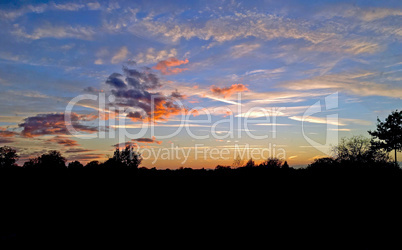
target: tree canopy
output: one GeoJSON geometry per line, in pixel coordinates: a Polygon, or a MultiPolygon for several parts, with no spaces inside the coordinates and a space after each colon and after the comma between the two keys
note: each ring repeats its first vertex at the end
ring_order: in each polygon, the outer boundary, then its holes
{"type": "Polygon", "coordinates": [[[0,168],[7,168],[16,166],[16,161],[17,161],[19,157],[17,153],[16,154],[16,150],[8,146],[2,146],[4,147],[0,147],[0,168]]]}
{"type": "Polygon", "coordinates": [[[395,164],[397,164],[397,152],[402,150],[402,111],[395,110],[382,122],[378,117],[377,122],[377,129],[374,131],[367,131],[372,137],[372,143],[375,147],[383,149],[389,152],[393,150],[395,151],[395,164]]]}

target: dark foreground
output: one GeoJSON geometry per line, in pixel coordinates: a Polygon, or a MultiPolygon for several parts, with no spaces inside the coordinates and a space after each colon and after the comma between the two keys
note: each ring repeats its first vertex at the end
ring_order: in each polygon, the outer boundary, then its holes
{"type": "Polygon", "coordinates": [[[240,240],[250,233],[266,239],[272,230],[282,235],[308,233],[313,241],[317,243],[315,238],[329,237],[327,244],[331,245],[350,238],[358,239],[360,246],[354,249],[365,249],[382,235],[395,239],[399,238],[400,203],[402,187],[402,170],[394,168],[340,169],[272,169],[244,168],[235,170],[224,169],[211,171],[184,169],[176,171],[171,170],[119,169],[66,169],[54,170],[32,169],[12,169],[0,171],[0,180],[2,212],[1,235],[2,239],[46,239],[50,238],[65,241],[91,237],[117,237],[141,240],[161,234],[168,238],[183,237],[197,241],[201,239],[228,234],[240,240]]]}

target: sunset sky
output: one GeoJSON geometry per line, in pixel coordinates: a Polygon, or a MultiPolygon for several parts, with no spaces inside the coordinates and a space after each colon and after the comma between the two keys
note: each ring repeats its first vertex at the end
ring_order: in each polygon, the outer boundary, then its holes
{"type": "Polygon", "coordinates": [[[16,148],[21,157],[20,164],[51,149],[59,150],[69,161],[78,160],[84,163],[94,160],[104,161],[113,154],[114,147],[128,144],[145,151],[143,166],[162,168],[212,168],[219,164],[232,164],[235,149],[247,147],[258,150],[269,150],[273,155],[285,158],[291,166],[306,165],[314,159],[328,155],[328,140],[356,135],[369,136],[367,130],[375,129],[377,116],[383,120],[391,111],[402,108],[402,1],[251,1],[147,1],[0,1],[0,146],[7,145],[16,148]],[[71,124],[80,135],[70,133],[65,119],[66,109],[73,98],[82,98],[72,107],[71,124]],[[209,158],[212,149],[216,153],[224,151],[228,159],[209,158]],[[141,133],[141,127],[145,124],[154,128],[141,133]],[[98,101],[104,97],[106,102],[100,106],[98,101]],[[184,161],[182,152],[188,154],[188,159],[184,161]],[[182,121],[189,125],[180,129],[182,121]],[[196,148],[202,152],[196,157],[196,148]],[[124,109],[124,113],[116,113],[120,109],[124,109]],[[123,136],[132,133],[132,138],[123,136]]]}

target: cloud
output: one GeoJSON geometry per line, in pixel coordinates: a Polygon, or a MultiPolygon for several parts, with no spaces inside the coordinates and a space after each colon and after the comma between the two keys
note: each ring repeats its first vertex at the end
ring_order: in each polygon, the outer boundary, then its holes
{"type": "Polygon", "coordinates": [[[113,145],[113,147],[121,149],[122,148],[126,148],[128,145],[128,147],[132,147],[136,148],[139,147],[137,143],[130,141],[129,142],[125,142],[116,144],[113,145]]]}
{"type": "Polygon", "coordinates": [[[154,143],[161,144],[162,142],[163,141],[158,141],[154,138],[156,137],[151,137],[153,138],[143,138],[133,139],[132,141],[138,142],[141,143],[154,143]]]}
{"type": "Polygon", "coordinates": [[[76,160],[81,162],[82,163],[86,163],[94,160],[98,160],[100,161],[105,158],[105,154],[78,154],[74,155],[71,155],[67,157],[69,161],[74,161],[76,160]]]}
{"type": "Polygon", "coordinates": [[[260,69],[249,71],[247,71],[244,75],[246,76],[259,74],[268,75],[281,73],[285,72],[285,68],[283,67],[279,68],[273,69],[260,69]]]}
{"type": "Polygon", "coordinates": [[[98,128],[81,124],[80,121],[90,121],[96,119],[96,116],[89,114],[90,115],[83,114],[71,113],[71,124],[66,124],[64,113],[56,113],[52,114],[39,114],[35,116],[31,117],[25,118],[23,123],[19,124],[18,126],[23,129],[21,135],[25,137],[35,137],[45,135],[66,135],[70,134],[67,128],[67,125],[72,125],[75,130],[84,132],[89,133],[94,133],[98,131],[98,128]]]}
{"type": "Polygon", "coordinates": [[[391,85],[372,82],[361,79],[368,75],[359,73],[353,74],[343,73],[345,74],[337,74],[327,75],[315,77],[311,79],[307,79],[298,81],[294,81],[281,85],[289,89],[296,90],[310,90],[329,89],[342,91],[346,93],[362,96],[383,96],[397,98],[402,99],[402,87],[395,87],[391,85]]]}
{"type": "Polygon", "coordinates": [[[71,11],[76,11],[81,9],[85,7],[86,6],[82,4],[72,3],[59,4],[53,3],[53,7],[58,10],[71,11]]]}
{"type": "Polygon", "coordinates": [[[0,127],[0,136],[1,138],[8,137],[8,138],[13,137],[19,133],[16,132],[7,130],[7,129],[0,127]]]}
{"type": "Polygon", "coordinates": [[[246,43],[237,45],[231,47],[231,53],[232,57],[237,58],[239,58],[251,53],[253,51],[259,48],[260,48],[261,45],[259,44],[249,44],[246,43]]]}
{"type": "Polygon", "coordinates": [[[0,137],[0,144],[6,144],[13,143],[15,140],[12,138],[4,138],[0,137]]]}
{"type": "Polygon", "coordinates": [[[64,152],[67,153],[82,153],[95,151],[93,150],[81,148],[69,148],[69,149],[64,152]]]}
{"type": "Polygon", "coordinates": [[[0,127],[0,144],[5,144],[12,143],[15,141],[14,137],[19,133],[12,131],[10,131],[5,128],[0,127]]]}
{"type": "Polygon", "coordinates": [[[145,118],[141,112],[136,111],[134,112],[129,112],[126,117],[130,118],[133,121],[141,121],[145,119],[145,118]]]}
{"type": "MultiPolygon", "coordinates": [[[[320,117],[306,116],[308,117],[296,116],[292,116],[288,118],[290,119],[298,121],[302,121],[311,123],[328,124],[332,125],[345,126],[351,123],[357,124],[363,126],[370,126],[372,123],[369,121],[358,119],[343,118],[335,119],[329,119],[320,117]]],[[[349,131],[349,129],[338,129],[338,131],[349,131]]]]}
{"type": "Polygon", "coordinates": [[[288,119],[305,122],[322,124],[326,124],[340,126],[345,126],[346,124],[340,122],[339,120],[316,117],[309,116],[305,117],[299,116],[292,116],[288,119]]]}
{"type": "MultiPolygon", "coordinates": [[[[71,3],[58,4],[58,3],[43,4],[33,5],[25,5],[18,9],[9,10],[0,10],[0,18],[6,19],[13,20],[27,14],[32,13],[40,14],[46,11],[79,11],[85,8],[85,4],[71,3]]],[[[102,6],[97,2],[86,3],[89,10],[98,10],[102,6]]]]}
{"type": "Polygon", "coordinates": [[[358,17],[365,21],[370,21],[378,19],[382,19],[389,16],[402,16],[402,10],[398,9],[378,8],[370,8],[372,9],[362,10],[358,11],[358,17]]]}
{"type": "Polygon", "coordinates": [[[104,91],[91,86],[88,87],[87,87],[83,89],[85,91],[83,92],[92,93],[96,93],[96,94],[104,91]]]}
{"type": "Polygon", "coordinates": [[[176,49],[164,50],[157,51],[153,48],[149,48],[145,53],[142,52],[135,56],[133,60],[137,63],[140,64],[147,64],[156,63],[160,61],[166,60],[170,58],[173,58],[177,56],[177,51],[176,49]]]}
{"type": "Polygon", "coordinates": [[[75,147],[80,145],[76,141],[63,136],[54,136],[56,137],[47,140],[48,142],[52,142],[57,143],[64,146],[69,147],[75,147]]]}
{"type": "Polygon", "coordinates": [[[303,39],[315,43],[319,42],[327,38],[329,34],[308,29],[308,23],[284,18],[274,15],[257,13],[250,11],[245,14],[237,13],[237,15],[220,17],[215,19],[211,18],[203,24],[193,26],[190,22],[182,23],[178,23],[174,21],[144,20],[140,23],[136,23],[128,29],[135,34],[141,31],[143,35],[145,29],[151,35],[160,37],[163,39],[169,39],[173,42],[177,42],[183,38],[188,40],[192,38],[196,37],[202,40],[212,40],[220,43],[250,37],[254,37],[266,40],[271,40],[279,38],[303,39]]]}
{"type": "Polygon", "coordinates": [[[94,61],[94,64],[99,65],[105,64],[104,63],[102,59],[97,59],[94,61]]]}
{"type": "Polygon", "coordinates": [[[128,56],[129,52],[127,48],[127,47],[124,46],[112,57],[111,62],[112,64],[116,64],[121,62],[125,60],[128,56]]]}
{"type": "Polygon", "coordinates": [[[129,110],[128,115],[133,121],[154,119],[157,120],[164,120],[173,115],[179,114],[185,109],[176,102],[181,98],[185,97],[176,91],[168,96],[156,91],[158,88],[162,87],[158,77],[148,68],[141,71],[134,69],[123,67],[123,74],[118,73],[114,73],[109,76],[105,83],[111,87],[111,92],[116,98],[115,106],[131,108],[134,110],[129,110]]]}
{"type": "Polygon", "coordinates": [[[13,20],[24,15],[28,13],[42,13],[48,9],[48,5],[46,4],[42,4],[34,6],[32,5],[28,5],[21,7],[23,8],[12,10],[0,10],[0,18],[4,19],[8,19],[13,20]]]}
{"type": "Polygon", "coordinates": [[[381,19],[392,16],[402,16],[402,10],[397,8],[389,9],[391,8],[382,8],[378,7],[374,8],[366,8],[352,7],[349,5],[342,5],[337,8],[332,8],[329,10],[325,11],[319,15],[327,18],[331,18],[337,16],[342,17],[353,18],[357,18],[363,21],[369,22],[381,19]]]}
{"type": "MultiPolygon", "coordinates": [[[[308,50],[322,51],[335,54],[350,54],[371,53],[376,52],[386,45],[380,37],[374,38],[365,34],[356,32],[356,30],[362,30],[362,26],[366,24],[360,22],[346,23],[337,19],[333,20],[327,17],[319,23],[316,20],[288,18],[280,15],[260,13],[262,12],[245,11],[247,12],[237,12],[232,15],[216,16],[212,15],[207,21],[194,20],[182,22],[178,17],[169,19],[152,16],[128,24],[122,20],[121,23],[127,25],[127,31],[142,37],[145,36],[168,44],[175,43],[179,43],[181,39],[189,40],[196,38],[204,41],[208,41],[210,45],[218,45],[226,42],[252,38],[265,41],[280,40],[299,40],[294,42],[308,50]],[[352,36],[351,33],[356,34],[352,36]]],[[[232,56],[236,58],[242,57],[258,48],[259,44],[246,44],[235,45],[231,49],[232,56]]],[[[389,32],[398,33],[402,33],[402,29],[398,26],[393,25],[389,32]]],[[[369,18],[370,14],[366,14],[366,19],[369,18]]],[[[334,14],[327,14],[330,16],[334,17],[334,14]]],[[[385,14],[377,14],[378,17],[385,14]]],[[[205,49],[211,46],[204,46],[205,49]]],[[[399,13],[395,10],[394,14],[399,13]]]]}
{"type": "Polygon", "coordinates": [[[371,39],[358,38],[360,39],[344,39],[340,36],[334,36],[334,38],[328,39],[321,43],[313,44],[302,49],[302,50],[313,51],[324,52],[341,53],[345,53],[355,55],[366,53],[371,54],[376,52],[380,50],[382,46],[376,42],[370,41],[371,39]]]}
{"type": "Polygon", "coordinates": [[[101,6],[99,2],[89,2],[91,3],[87,3],[88,8],[91,10],[97,10],[101,8],[101,6]]]}
{"type": "Polygon", "coordinates": [[[245,85],[241,84],[234,84],[229,87],[226,87],[222,88],[214,86],[214,85],[210,87],[211,92],[217,95],[223,95],[225,99],[226,98],[237,92],[243,92],[248,90],[248,89],[245,85]]]}
{"type": "Polygon", "coordinates": [[[167,75],[177,74],[186,70],[189,70],[186,68],[173,68],[184,64],[186,64],[189,62],[188,59],[183,60],[179,60],[173,57],[170,58],[166,60],[160,61],[159,61],[156,66],[153,67],[153,69],[160,70],[162,74],[167,75]]]}
{"type": "Polygon", "coordinates": [[[78,26],[74,27],[70,26],[53,26],[52,24],[48,24],[38,28],[34,29],[31,34],[27,33],[24,28],[21,28],[18,24],[14,24],[14,30],[11,32],[16,36],[34,40],[45,38],[55,38],[59,39],[64,38],[73,38],[85,40],[91,40],[96,33],[93,28],[89,27],[78,26]]]}

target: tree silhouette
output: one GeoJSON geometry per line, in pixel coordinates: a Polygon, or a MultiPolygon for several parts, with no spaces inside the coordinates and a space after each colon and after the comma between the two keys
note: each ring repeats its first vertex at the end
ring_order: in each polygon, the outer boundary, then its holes
{"type": "Polygon", "coordinates": [[[250,160],[246,163],[245,167],[249,168],[254,167],[255,167],[255,163],[253,159],[248,159],[250,160]]]}
{"type": "Polygon", "coordinates": [[[82,169],[84,167],[83,164],[82,164],[78,161],[72,161],[74,162],[70,162],[68,165],[68,169],[82,169]]]}
{"type": "Polygon", "coordinates": [[[326,157],[324,158],[320,158],[316,159],[306,167],[309,170],[320,170],[336,168],[339,166],[339,161],[338,161],[335,159],[330,157],[326,157]]]}
{"type": "Polygon", "coordinates": [[[269,157],[266,161],[261,164],[260,167],[274,169],[279,169],[282,165],[282,163],[283,161],[277,158],[273,157],[269,157]]]}
{"type": "Polygon", "coordinates": [[[116,148],[113,157],[108,159],[103,165],[107,168],[126,168],[137,169],[140,164],[142,160],[141,155],[133,150],[134,148],[128,145],[125,149],[121,150],[118,149],[120,148],[116,148]]]}
{"type": "Polygon", "coordinates": [[[360,135],[358,136],[354,136],[350,138],[342,138],[339,144],[332,149],[335,156],[335,160],[342,162],[369,163],[385,163],[389,161],[389,158],[387,153],[379,148],[373,147],[370,139],[360,135]]]}
{"type": "Polygon", "coordinates": [[[0,147],[0,168],[9,168],[17,166],[16,164],[15,164],[19,157],[16,152],[17,151],[8,146],[2,146],[4,147],[0,147]]]}
{"type": "Polygon", "coordinates": [[[397,158],[397,151],[402,151],[402,111],[395,110],[385,120],[383,123],[378,117],[377,120],[377,130],[373,131],[367,131],[372,137],[372,142],[375,147],[384,149],[388,152],[395,150],[395,165],[398,165],[397,158]]]}
{"type": "Polygon", "coordinates": [[[290,169],[289,165],[288,164],[286,160],[282,166],[282,169],[290,169]]]}
{"type": "Polygon", "coordinates": [[[86,164],[85,168],[92,169],[94,169],[99,168],[100,164],[99,165],[99,161],[95,161],[97,160],[93,161],[92,161],[86,164]]]}
{"type": "Polygon", "coordinates": [[[66,160],[61,154],[61,153],[55,150],[52,150],[47,153],[40,156],[36,158],[31,159],[30,158],[28,162],[24,163],[24,168],[33,168],[52,169],[57,169],[66,168],[65,164],[66,160]]]}
{"type": "Polygon", "coordinates": [[[38,166],[39,162],[39,157],[35,158],[31,158],[23,164],[23,168],[28,168],[26,169],[33,168],[34,168],[38,166]]]}
{"type": "Polygon", "coordinates": [[[235,168],[239,168],[243,166],[243,162],[244,162],[241,158],[240,156],[237,156],[234,160],[232,164],[232,167],[235,168]]]}

